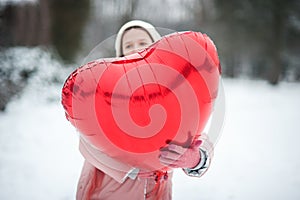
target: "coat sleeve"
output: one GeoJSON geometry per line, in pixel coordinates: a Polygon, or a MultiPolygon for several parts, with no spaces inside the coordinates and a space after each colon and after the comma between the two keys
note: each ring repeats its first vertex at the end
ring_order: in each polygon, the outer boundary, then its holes
{"type": "Polygon", "coordinates": [[[117,181],[117,182],[122,183],[131,175],[131,172],[136,171],[136,168],[121,162],[110,157],[93,146],[89,143],[83,138],[81,136],[79,144],[79,149],[81,153],[86,160],[87,161],[98,169],[111,177],[117,181]]]}

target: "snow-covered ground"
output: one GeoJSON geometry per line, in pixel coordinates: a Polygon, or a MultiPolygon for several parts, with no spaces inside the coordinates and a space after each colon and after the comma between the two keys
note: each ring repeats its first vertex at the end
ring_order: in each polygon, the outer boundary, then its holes
{"type": "Polygon", "coordinates": [[[174,195],[175,199],[212,200],[234,199],[239,200],[263,200],[267,199],[276,200],[281,200],[285,199],[294,200],[300,199],[300,175],[298,171],[300,167],[300,147],[299,143],[300,137],[299,125],[300,113],[300,84],[288,83],[282,83],[277,87],[273,87],[262,81],[230,80],[224,80],[224,84],[227,106],[225,125],[222,135],[215,149],[215,155],[210,169],[201,179],[197,180],[184,176],[182,173],[178,173],[174,181],[174,195]]]}
{"type": "MultiPolygon", "coordinates": [[[[215,156],[208,172],[201,179],[188,177],[180,170],[175,171],[173,194],[175,200],[187,199],[192,200],[208,200],[239,199],[243,200],[264,199],[280,200],[284,199],[295,200],[300,199],[300,175],[297,171],[300,167],[300,147],[299,143],[300,137],[299,125],[300,113],[300,83],[282,83],[277,87],[270,86],[264,81],[237,80],[225,79],[223,83],[226,97],[226,119],[223,131],[215,150],[215,156]]],[[[41,80],[37,81],[32,80],[21,96],[10,103],[4,113],[0,113],[0,199],[7,200],[21,199],[26,200],[70,200],[75,198],[76,186],[83,160],[78,150],[78,136],[75,130],[65,118],[63,109],[60,103],[60,94],[62,85],[41,84],[41,80]]],[[[55,73],[49,64],[49,70],[55,73]]]]}

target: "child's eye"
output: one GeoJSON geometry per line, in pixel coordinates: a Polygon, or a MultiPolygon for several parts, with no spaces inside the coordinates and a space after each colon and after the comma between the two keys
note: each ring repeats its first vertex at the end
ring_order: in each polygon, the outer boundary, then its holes
{"type": "Polygon", "coordinates": [[[145,46],[149,44],[145,42],[140,42],[140,46],[145,46]]]}
{"type": "Polygon", "coordinates": [[[125,46],[125,49],[129,49],[133,47],[131,46],[133,45],[129,44],[125,46]]]}

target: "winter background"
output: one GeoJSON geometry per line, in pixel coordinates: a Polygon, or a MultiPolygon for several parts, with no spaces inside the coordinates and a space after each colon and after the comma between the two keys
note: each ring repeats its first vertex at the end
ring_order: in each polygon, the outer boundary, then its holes
{"type": "MultiPolygon", "coordinates": [[[[175,200],[189,199],[194,200],[241,200],[264,199],[280,200],[284,199],[295,200],[300,199],[300,175],[298,171],[300,167],[299,123],[300,115],[300,83],[287,79],[283,80],[277,85],[271,85],[266,80],[250,78],[242,75],[237,78],[223,78],[223,83],[226,99],[226,117],[223,130],[215,149],[215,154],[209,171],[199,179],[186,176],[181,170],[175,170],[173,182],[173,196],[175,200]]],[[[78,135],[74,127],[66,120],[60,98],[63,82],[70,72],[74,70],[74,65],[70,67],[55,56],[57,52],[52,48],[16,46],[1,48],[1,65],[0,76],[7,77],[15,83],[22,85],[22,89],[9,100],[4,111],[0,112],[0,199],[7,200],[23,199],[27,200],[68,200],[75,199],[76,187],[83,163],[83,159],[78,150],[78,135]],[[20,74],[31,75],[25,84],[21,79],[20,74]]],[[[9,87],[1,85],[1,91],[9,91],[9,87]]],[[[92,29],[87,29],[85,35],[90,35],[92,29]]],[[[22,2],[15,0],[15,4],[22,2]]]]}
{"type": "MultiPolygon", "coordinates": [[[[173,194],[176,200],[187,199],[195,200],[202,199],[246,199],[285,199],[296,200],[300,198],[300,176],[298,172],[300,165],[299,126],[300,84],[283,82],[277,87],[272,86],[263,81],[257,81],[241,79],[225,79],[223,81],[226,98],[226,118],[222,134],[216,146],[214,159],[208,172],[200,179],[188,177],[180,170],[175,171],[173,194]]],[[[75,198],[76,185],[78,180],[83,162],[83,159],[78,150],[78,136],[75,130],[65,118],[63,108],[60,101],[61,84],[46,84],[44,76],[50,77],[65,76],[69,72],[63,69],[46,53],[39,49],[15,48],[9,52],[25,55],[18,62],[31,62],[39,57],[38,65],[40,70],[27,86],[19,97],[10,102],[5,112],[0,114],[0,199],[11,200],[9,199],[51,200],[55,199],[66,200],[75,198]]]]}

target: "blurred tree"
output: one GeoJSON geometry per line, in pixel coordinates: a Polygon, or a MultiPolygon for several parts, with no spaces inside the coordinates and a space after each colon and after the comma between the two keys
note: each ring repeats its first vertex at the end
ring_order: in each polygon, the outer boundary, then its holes
{"type": "Polygon", "coordinates": [[[287,68],[282,66],[288,64],[287,55],[292,54],[289,50],[292,43],[297,43],[299,47],[299,39],[295,40],[296,36],[300,36],[299,28],[295,30],[295,26],[291,26],[291,18],[295,19],[299,24],[299,16],[300,10],[299,1],[295,0],[243,0],[245,1],[231,0],[230,2],[223,0],[215,0],[216,14],[216,27],[218,38],[220,38],[218,43],[221,44],[221,51],[226,67],[224,73],[232,77],[236,76],[235,72],[239,71],[241,62],[250,62],[253,67],[252,71],[254,74],[267,79],[272,84],[277,84],[287,68]],[[289,43],[291,37],[294,37],[293,42],[289,43]],[[249,58],[245,61],[245,56],[249,58]],[[259,70],[258,67],[265,68],[259,70]],[[293,29],[293,34],[290,33],[293,29]],[[263,73],[258,74],[257,72],[263,73]]]}
{"type": "MultiPolygon", "coordinates": [[[[140,1],[138,0],[128,0],[126,1],[122,1],[123,5],[122,7],[126,8],[125,9],[125,13],[124,11],[122,15],[121,16],[121,20],[120,25],[121,25],[133,19],[133,17],[134,17],[140,1]]],[[[121,3],[120,1],[117,2],[121,3]]]]}
{"type": "Polygon", "coordinates": [[[218,49],[219,55],[222,63],[223,73],[227,76],[232,77],[236,77],[240,72],[240,60],[243,55],[243,49],[240,49],[241,45],[243,42],[243,33],[246,32],[244,29],[242,20],[243,16],[241,15],[244,1],[232,0],[230,2],[223,0],[217,0],[213,1],[207,0],[193,0],[191,3],[191,0],[185,0],[185,4],[188,6],[188,10],[193,16],[192,20],[196,29],[208,34],[215,42],[218,49]]]}
{"type": "Polygon", "coordinates": [[[47,46],[51,43],[50,30],[50,20],[48,0],[41,0],[37,3],[8,4],[0,8],[0,17],[1,15],[0,24],[1,27],[0,32],[0,45],[1,47],[0,52],[0,111],[4,110],[7,104],[12,98],[23,90],[32,74],[36,71],[31,68],[36,67],[36,61],[28,64],[27,68],[20,67],[19,63],[26,63],[27,60],[23,54],[14,54],[8,52],[14,52],[14,50],[6,47],[19,46],[27,46],[31,47],[41,45],[47,46]]]}
{"type": "Polygon", "coordinates": [[[51,32],[52,44],[56,47],[59,54],[63,59],[68,62],[72,62],[81,46],[82,33],[85,25],[89,18],[90,4],[90,0],[50,0],[51,27],[51,32]]]}
{"type": "Polygon", "coordinates": [[[0,23],[1,27],[0,36],[0,46],[30,46],[45,45],[49,45],[51,41],[50,36],[50,17],[49,13],[48,0],[41,0],[37,3],[15,4],[9,4],[0,10],[0,14],[1,18],[0,23]]]}
{"type": "MultiPolygon", "coordinates": [[[[267,0],[263,1],[252,2],[254,14],[256,19],[262,23],[253,24],[253,29],[257,30],[258,40],[260,42],[263,49],[263,55],[267,61],[266,64],[266,70],[267,74],[265,75],[270,84],[278,84],[279,80],[285,73],[286,65],[288,65],[288,61],[286,55],[292,52],[288,52],[289,46],[288,42],[290,35],[289,33],[293,27],[289,26],[290,22],[289,21],[291,17],[296,13],[300,13],[300,6],[299,1],[295,0],[289,0],[285,1],[281,0],[267,0]]],[[[293,42],[300,44],[298,39],[293,42]]]]}
{"type": "Polygon", "coordinates": [[[212,25],[213,20],[215,16],[215,10],[213,2],[210,0],[183,0],[182,2],[181,0],[182,6],[182,8],[184,8],[190,21],[193,23],[195,29],[200,30],[208,30],[212,25]]]}
{"type": "Polygon", "coordinates": [[[90,4],[90,0],[40,0],[35,3],[28,3],[8,4],[3,8],[0,9],[0,14],[1,18],[0,23],[1,27],[0,36],[0,46],[26,46],[53,45],[62,59],[69,62],[74,60],[75,56],[81,45],[81,38],[84,27],[89,17],[90,4]]]}
{"type": "Polygon", "coordinates": [[[91,6],[91,16],[85,30],[84,35],[82,48],[79,55],[78,54],[78,59],[84,61],[101,57],[112,57],[115,55],[114,46],[114,37],[121,25],[127,21],[135,18],[136,11],[139,4],[140,0],[102,0],[100,1],[92,0],[93,6],[91,6]],[[86,58],[89,54],[90,58],[86,58]]]}
{"type": "Polygon", "coordinates": [[[285,74],[288,76],[287,79],[291,78],[291,80],[295,80],[300,81],[300,56],[299,58],[300,52],[300,1],[293,1],[288,11],[288,18],[286,26],[287,30],[285,33],[285,38],[286,38],[284,46],[285,50],[284,56],[285,62],[289,63],[287,67],[288,73],[285,74]]]}

